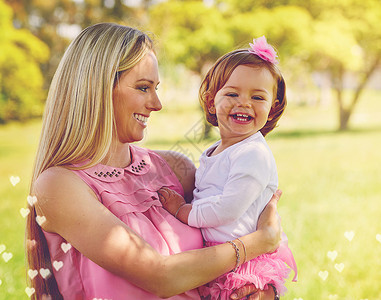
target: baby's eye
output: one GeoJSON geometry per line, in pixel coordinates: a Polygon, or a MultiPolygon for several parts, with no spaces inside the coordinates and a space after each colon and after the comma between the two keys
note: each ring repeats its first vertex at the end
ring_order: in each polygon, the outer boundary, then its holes
{"type": "Polygon", "coordinates": [[[238,94],[236,93],[227,93],[226,96],[231,97],[238,97],[238,94]]]}
{"type": "Polygon", "coordinates": [[[264,100],[264,98],[260,96],[253,96],[252,99],[255,100],[264,100]]]}

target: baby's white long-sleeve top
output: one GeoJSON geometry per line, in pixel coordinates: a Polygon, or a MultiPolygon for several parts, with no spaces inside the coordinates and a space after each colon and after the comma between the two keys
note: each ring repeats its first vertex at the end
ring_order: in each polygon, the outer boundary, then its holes
{"type": "Polygon", "coordinates": [[[207,156],[219,145],[219,141],[204,151],[200,158],[200,165],[196,172],[195,180],[195,189],[193,195],[192,208],[188,218],[188,225],[200,228],[206,241],[217,242],[224,242],[247,234],[256,230],[258,217],[278,187],[278,178],[275,160],[270,149],[261,133],[257,132],[244,140],[229,147],[217,155],[207,156]]]}

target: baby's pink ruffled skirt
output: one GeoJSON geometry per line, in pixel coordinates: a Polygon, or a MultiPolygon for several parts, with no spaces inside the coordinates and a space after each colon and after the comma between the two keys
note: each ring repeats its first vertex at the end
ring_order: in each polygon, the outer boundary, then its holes
{"type": "MultiPolygon", "coordinates": [[[[229,300],[232,292],[250,283],[255,285],[259,289],[264,290],[268,290],[268,284],[274,285],[279,294],[282,295],[288,290],[285,286],[285,282],[292,268],[294,270],[295,274],[293,281],[296,281],[297,277],[297,273],[296,264],[291,251],[288,247],[286,243],[281,243],[280,247],[274,253],[260,255],[254,259],[247,262],[242,265],[234,272],[227,273],[219,277],[206,285],[199,288],[200,295],[206,299],[217,300],[229,300]]],[[[206,242],[206,246],[212,246],[220,243],[206,242]]]]}

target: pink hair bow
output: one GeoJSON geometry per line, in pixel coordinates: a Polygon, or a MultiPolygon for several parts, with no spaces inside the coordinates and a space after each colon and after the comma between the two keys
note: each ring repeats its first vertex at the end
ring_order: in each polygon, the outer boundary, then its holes
{"type": "Polygon", "coordinates": [[[274,64],[278,64],[279,62],[277,59],[278,56],[276,52],[272,46],[268,44],[266,39],[265,36],[263,36],[256,39],[253,39],[253,44],[249,42],[251,49],[247,49],[250,53],[258,55],[260,58],[274,64]]]}

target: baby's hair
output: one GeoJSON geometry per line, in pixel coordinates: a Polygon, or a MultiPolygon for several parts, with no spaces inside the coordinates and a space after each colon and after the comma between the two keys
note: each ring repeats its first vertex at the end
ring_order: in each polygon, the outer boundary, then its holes
{"type": "Polygon", "coordinates": [[[210,113],[209,109],[216,94],[227,82],[235,68],[241,65],[251,66],[259,68],[265,68],[270,71],[276,84],[274,84],[274,94],[273,104],[269,114],[269,118],[264,127],[260,131],[264,136],[275,128],[277,123],[284,111],[287,103],[286,94],[286,87],[284,79],[278,67],[272,63],[264,60],[255,54],[250,53],[247,49],[239,49],[228,53],[219,58],[206,74],[201,84],[199,92],[199,101],[205,113],[207,121],[214,126],[218,126],[217,118],[215,113],[210,113]]]}

